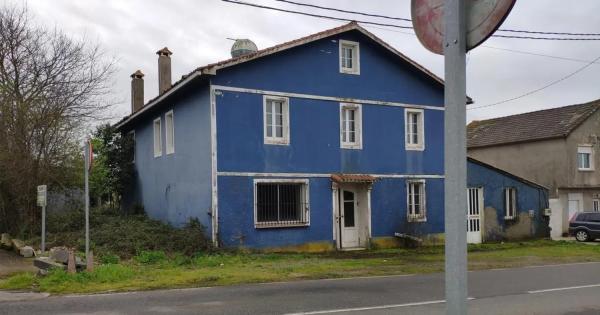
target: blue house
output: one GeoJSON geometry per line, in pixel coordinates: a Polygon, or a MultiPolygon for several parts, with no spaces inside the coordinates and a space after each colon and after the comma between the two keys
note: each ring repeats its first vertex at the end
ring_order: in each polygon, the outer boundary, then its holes
{"type": "Polygon", "coordinates": [[[467,166],[467,184],[468,188],[467,217],[467,241],[471,243],[479,243],[486,241],[513,240],[550,237],[549,220],[549,192],[547,188],[475,159],[468,157],[467,166]]]}
{"type": "Polygon", "coordinates": [[[351,23],[259,51],[251,41],[236,41],[231,59],[198,68],[171,85],[171,52],[165,48],[159,51],[159,95],[143,105],[143,74],[139,71],[132,75],[132,113],[116,125],[124,133],[132,133],[135,138],[136,187],[126,199],[129,205],[140,204],[150,216],[180,226],[192,217],[198,218],[217,245],[231,247],[330,249],[364,248],[373,245],[388,245],[395,242],[394,234],[400,232],[434,241],[443,238],[443,113],[443,81],[357,24],[351,23]]]}

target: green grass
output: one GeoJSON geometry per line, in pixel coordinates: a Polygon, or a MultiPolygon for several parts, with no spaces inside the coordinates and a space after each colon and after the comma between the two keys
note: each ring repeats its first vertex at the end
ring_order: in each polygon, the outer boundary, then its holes
{"type": "MultiPolygon", "coordinates": [[[[199,255],[194,257],[179,255],[168,256],[161,252],[143,252],[129,261],[105,264],[96,267],[93,273],[69,274],[63,271],[53,270],[45,277],[37,277],[30,273],[20,273],[0,280],[0,289],[19,290],[34,290],[58,294],[73,293],[87,293],[113,291],[144,290],[162,288],[217,286],[250,283],[361,276],[390,275],[442,272],[444,267],[444,254],[442,246],[411,249],[388,249],[347,252],[333,252],[316,254],[280,253],[229,253],[225,252],[199,255]]],[[[600,261],[600,247],[568,242],[533,241],[529,242],[475,245],[469,247],[469,269],[474,270],[572,262],[600,261]]]]}

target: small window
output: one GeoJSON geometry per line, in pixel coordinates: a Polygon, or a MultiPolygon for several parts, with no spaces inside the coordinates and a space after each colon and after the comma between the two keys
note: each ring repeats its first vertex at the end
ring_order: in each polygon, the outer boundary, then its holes
{"type": "Polygon", "coordinates": [[[153,124],[154,140],[154,157],[160,157],[162,154],[162,145],[161,128],[162,130],[161,123],[161,119],[160,117],[156,119],[155,119],[153,124]]]}
{"type": "Polygon", "coordinates": [[[407,150],[424,150],[424,135],[423,110],[417,109],[406,109],[405,120],[405,130],[406,138],[405,145],[407,150]]]}
{"type": "Polygon", "coordinates": [[[582,171],[588,171],[593,170],[593,157],[592,146],[588,145],[580,145],[578,148],[577,158],[578,162],[578,169],[582,171]]]}
{"type": "Polygon", "coordinates": [[[425,180],[412,180],[407,182],[407,214],[409,222],[422,222],[426,221],[426,207],[425,184],[425,180]]]}
{"type": "Polygon", "coordinates": [[[596,212],[600,212],[600,199],[594,199],[592,200],[593,206],[593,211],[596,212]]]}
{"type": "Polygon", "coordinates": [[[350,149],[362,149],[362,121],[361,106],[358,104],[341,103],[340,106],[340,136],[341,148],[350,149]]]}
{"type": "Polygon", "coordinates": [[[165,133],[166,137],[165,136],[166,144],[166,154],[171,154],[175,152],[174,141],[175,141],[174,130],[174,118],[173,111],[171,110],[165,114],[165,125],[166,129],[165,133]]]}
{"type": "Polygon", "coordinates": [[[282,227],[297,226],[304,226],[309,224],[308,180],[292,180],[290,181],[268,180],[255,181],[255,227],[260,228],[282,227]]]}
{"type": "Polygon", "coordinates": [[[504,190],[505,200],[505,219],[514,219],[516,216],[516,189],[514,188],[507,188],[504,190]]]}
{"type": "Polygon", "coordinates": [[[339,52],[340,56],[340,72],[348,74],[360,74],[360,64],[359,43],[345,40],[340,40],[339,52]]]}
{"type": "Polygon", "coordinates": [[[265,144],[276,144],[285,145],[289,144],[289,98],[269,96],[264,96],[264,111],[263,115],[264,119],[264,139],[265,144]]]}

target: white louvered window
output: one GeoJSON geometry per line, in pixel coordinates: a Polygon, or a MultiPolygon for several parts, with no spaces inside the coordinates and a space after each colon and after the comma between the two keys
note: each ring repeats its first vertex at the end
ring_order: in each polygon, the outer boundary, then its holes
{"type": "Polygon", "coordinates": [[[340,136],[341,148],[350,149],[362,149],[362,123],[361,106],[358,104],[341,103],[340,106],[340,136]]]}
{"type": "Polygon", "coordinates": [[[407,182],[407,216],[409,222],[421,222],[426,221],[426,207],[425,184],[425,180],[411,180],[407,182]]]}
{"type": "Polygon", "coordinates": [[[417,109],[406,109],[405,114],[405,131],[406,137],[405,142],[405,146],[407,150],[424,150],[424,121],[423,117],[424,113],[423,110],[417,109]]]}
{"type": "Polygon", "coordinates": [[[265,96],[263,105],[264,109],[263,115],[264,119],[264,142],[267,144],[277,144],[284,145],[289,144],[289,98],[269,96],[265,96]]]}
{"type": "Polygon", "coordinates": [[[340,46],[339,50],[340,58],[340,72],[348,74],[360,74],[360,62],[359,43],[345,40],[340,40],[340,46]]]}
{"type": "Polygon", "coordinates": [[[154,157],[160,157],[162,154],[162,142],[161,129],[162,131],[161,123],[161,119],[160,117],[156,119],[155,119],[153,123],[153,131],[154,151],[154,157]]]}

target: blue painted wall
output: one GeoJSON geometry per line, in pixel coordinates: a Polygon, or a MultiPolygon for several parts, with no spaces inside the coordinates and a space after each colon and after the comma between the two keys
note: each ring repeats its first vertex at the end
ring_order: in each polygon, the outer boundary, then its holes
{"type": "MultiPolygon", "coordinates": [[[[467,166],[468,166],[467,183],[469,187],[483,187],[484,201],[484,208],[495,208],[495,217],[484,216],[484,225],[489,226],[484,232],[484,241],[491,241],[517,239],[524,238],[545,237],[549,237],[549,218],[543,215],[543,209],[548,208],[548,190],[539,186],[532,184],[481,163],[469,159],[467,166]],[[504,189],[510,187],[516,188],[518,218],[514,220],[505,220],[504,189]],[[530,219],[523,218],[524,215],[528,215],[529,210],[534,210],[534,217],[530,219]],[[490,229],[489,223],[497,221],[497,225],[490,229]],[[514,234],[510,231],[512,226],[514,234]],[[486,221],[492,221],[485,224],[486,221]]],[[[484,213],[488,216],[491,212],[489,210],[484,213]]]]}
{"type": "Polygon", "coordinates": [[[141,203],[149,216],[179,226],[183,225],[191,218],[198,218],[205,227],[210,236],[211,226],[211,219],[208,213],[211,209],[211,177],[209,92],[207,86],[198,85],[188,88],[169,99],[168,104],[164,104],[148,113],[134,125],[136,144],[136,160],[135,164],[137,173],[136,192],[130,203],[141,203]],[[165,128],[165,113],[172,109],[174,114],[175,142],[175,153],[166,155],[165,128]],[[163,152],[162,156],[155,158],[153,148],[153,120],[161,116],[163,152]]]}

